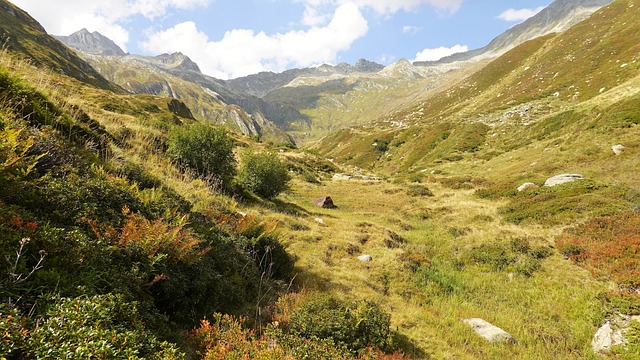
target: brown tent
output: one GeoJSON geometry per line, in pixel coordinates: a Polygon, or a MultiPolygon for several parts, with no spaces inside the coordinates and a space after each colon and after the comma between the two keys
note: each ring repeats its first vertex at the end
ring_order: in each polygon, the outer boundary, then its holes
{"type": "Polygon", "coordinates": [[[336,208],[331,197],[323,197],[312,201],[312,203],[316,206],[326,208],[336,208]]]}

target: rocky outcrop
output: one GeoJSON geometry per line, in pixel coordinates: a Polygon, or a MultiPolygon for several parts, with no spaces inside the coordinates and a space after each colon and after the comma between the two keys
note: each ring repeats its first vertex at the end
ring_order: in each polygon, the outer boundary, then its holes
{"type": "Polygon", "coordinates": [[[549,187],[571,182],[585,178],[580,174],[560,174],[562,175],[557,175],[547,179],[544,184],[544,186],[549,187]]]}
{"type": "Polygon", "coordinates": [[[482,319],[478,318],[464,319],[463,321],[467,324],[474,329],[477,334],[491,343],[506,343],[515,344],[517,343],[513,336],[508,333],[500,328],[482,319]]]}
{"type": "Polygon", "coordinates": [[[370,255],[365,254],[358,257],[358,261],[359,260],[363,262],[371,262],[372,260],[372,256],[370,255]]]}

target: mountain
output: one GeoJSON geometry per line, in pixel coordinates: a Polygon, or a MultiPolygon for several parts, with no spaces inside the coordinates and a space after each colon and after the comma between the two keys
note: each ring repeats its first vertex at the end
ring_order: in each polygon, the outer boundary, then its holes
{"type": "Polygon", "coordinates": [[[305,77],[321,77],[342,76],[359,73],[363,74],[379,72],[385,66],[363,59],[359,59],[354,66],[346,63],[342,63],[335,66],[324,64],[317,67],[287,70],[281,73],[265,72],[229,80],[226,82],[231,89],[263,98],[268,93],[273,90],[288,84],[296,78],[305,77]]]}
{"type": "Polygon", "coordinates": [[[90,33],[87,29],[83,29],[76,32],[69,36],[53,36],[74,50],[96,55],[117,56],[123,56],[127,54],[124,51],[110,39],[97,32],[90,33]]]}
{"type": "Polygon", "coordinates": [[[444,89],[430,93],[427,98],[399,111],[381,116],[369,125],[334,132],[313,147],[316,151],[336,160],[386,173],[432,171],[452,172],[457,167],[489,177],[510,174],[515,178],[523,174],[551,174],[564,171],[591,172],[608,181],[621,181],[640,187],[636,165],[630,161],[611,161],[611,147],[617,143],[631,144],[637,141],[640,121],[640,24],[637,20],[640,13],[638,1],[618,0],[600,9],[587,19],[560,33],[550,34],[518,45],[471,75],[444,89]],[[380,151],[370,145],[381,142],[389,146],[380,151]]]}
{"type": "Polygon", "coordinates": [[[0,38],[5,46],[10,50],[33,62],[37,66],[47,67],[56,72],[73,77],[79,80],[101,88],[117,91],[123,91],[108,81],[61,42],[51,37],[41,25],[27,13],[8,2],[3,0],[0,4],[0,38]]]}
{"type": "Polygon", "coordinates": [[[279,123],[286,122],[288,117],[304,119],[296,110],[270,104],[256,97],[235,92],[229,89],[223,81],[202,74],[197,64],[184,54],[178,53],[149,56],[126,54],[111,47],[114,42],[97,32],[89,33],[85,30],[81,30],[68,37],[59,37],[60,40],[75,48],[83,58],[100,72],[104,77],[132,93],[157,95],[180,99],[189,107],[196,119],[220,124],[243,134],[261,137],[265,140],[280,143],[293,143],[293,139],[279,128],[279,123]]]}
{"type": "Polygon", "coordinates": [[[609,4],[613,0],[556,0],[537,14],[520,24],[516,25],[495,38],[487,45],[481,48],[448,56],[436,61],[415,62],[416,66],[434,66],[456,62],[462,62],[474,59],[476,61],[483,59],[496,57],[524,42],[554,32],[561,32],[580,22],[605,5],[609,4]]]}

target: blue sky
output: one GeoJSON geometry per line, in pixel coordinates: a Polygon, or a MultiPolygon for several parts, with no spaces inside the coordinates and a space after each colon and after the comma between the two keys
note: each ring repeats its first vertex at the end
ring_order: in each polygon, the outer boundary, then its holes
{"type": "Polygon", "coordinates": [[[111,38],[125,50],[131,53],[150,55],[180,51],[193,59],[205,73],[223,79],[247,75],[261,71],[282,71],[289,68],[313,66],[325,63],[355,63],[360,57],[387,65],[402,58],[413,60],[433,60],[457,51],[482,47],[505,30],[531,16],[548,4],[551,0],[271,0],[59,0],[52,1],[32,0],[9,0],[28,12],[52,34],[67,35],[82,28],[99,32],[111,38]]]}

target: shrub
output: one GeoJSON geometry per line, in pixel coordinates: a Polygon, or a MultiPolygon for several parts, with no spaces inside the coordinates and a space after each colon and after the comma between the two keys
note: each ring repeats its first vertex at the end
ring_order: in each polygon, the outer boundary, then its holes
{"type": "Polygon", "coordinates": [[[173,344],[162,342],[146,330],[140,317],[137,303],[125,302],[121,296],[109,294],[100,296],[73,298],[62,298],[53,305],[43,323],[30,333],[27,348],[30,356],[37,358],[91,358],[104,359],[108,358],[151,359],[179,359],[183,357],[173,344]]]}
{"type": "Polygon", "coordinates": [[[286,165],[280,161],[275,153],[265,152],[260,153],[246,152],[242,158],[242,164],[238,176],[238,181],[240,185],[258,195],[270,199],[274,198],[283,191],[287,189],[290,178],[286,165]]]}
{"type": "Polygon", "coordinates": [[[407,190],[407,194],[410,196],[415,197],[433,197],[434,195],[431,191],[431,190],[424,186],[420,185],[410,185],[407,190]]]}
{"type": "Polygon", "coordinates": [[[288,323],[291,332],[307,339],[331,339],[339,346],[344,346],[354,353],[364,349],[371,345],[384,350],[389,346],[390,328],[390,315],[373,302],[368,301],[352,302],[342,301],[332,296],[323,294],[306,297],[293,312],[288,323]]]}
{"type": "Polygon", "coordinates": [[[168,143],[167,156],[175,163],[183,169],[192,171],[200,177],[216,182],[224,188],[228,187],[235,174],[235,160],[233,154],[233,140],[223,128],[210,126],[202,124],[195,124],[190,126],[178,127],[172,132],[168,143]]]}

